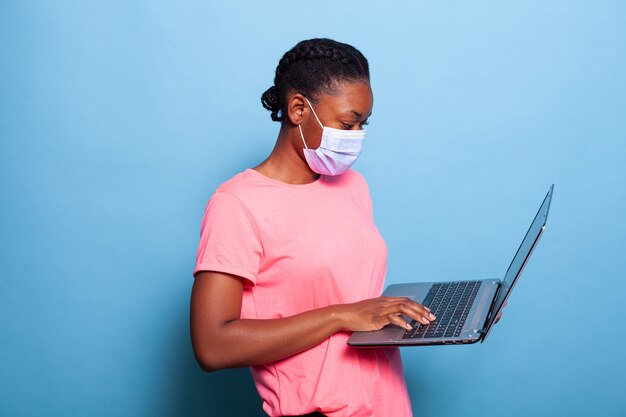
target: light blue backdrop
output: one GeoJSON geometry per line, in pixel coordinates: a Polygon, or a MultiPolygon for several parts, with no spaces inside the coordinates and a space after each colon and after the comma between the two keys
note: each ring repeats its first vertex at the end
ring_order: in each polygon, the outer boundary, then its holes
{"type": "Polygon", "coordinates": [[[405,2],[363,2],[111,1],[103,2],[3,0],[0,4],[0,274],[0,416],[262,416],[259,399],[246,369],[203,374],[194,361],[188,337],[188,304],[200,222],[206,200],[220,182],[267,157],[279,129],[261,106],[259,96],[271,83],[279,56],[301,39],[323,35],[354,44],[370,59],[375,103],[363,156],[355,166],[369,180],[377,224],[389,247],[388,282],[502,276],[550,183],[556,184],[548,228],[512,297],[503,318],[486,344],[460,347],[409,348],[402,351],[415,416],[479,415],[484,416],[622,416],[626,414],[625,309],[626,177],[626,5],[623,1],[405,2]]]}

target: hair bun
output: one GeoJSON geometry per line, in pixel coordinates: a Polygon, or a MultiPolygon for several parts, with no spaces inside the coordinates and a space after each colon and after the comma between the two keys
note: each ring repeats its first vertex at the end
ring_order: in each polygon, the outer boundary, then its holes
{"type": "Polygon", "coordinates": [[[310,98],[314,98],[321,93],[333,93],[337,82],[352,81],[363,81],[369,84],[369,66],[367,60],[360,51],[350,45],[325,38],[315,38],[301,41],[283,55],[276,68],[273,86],[264,92],[261,96],[261,101],[264,108],[271,111],[271,120],[276,121],[283,121],[284,117],[282,113],[286,108],[286,93],[298,93],[310,98]]]}
{"type": "Polygon", "coordinates": [[[261,99],[262,104],[264,108],[271,111],[271,117],[273,121],[280,121],[280,117],[277,115],[280,110],[280,101],[278,88],[275,86],[271,86],[262,94],[261,99]]]}

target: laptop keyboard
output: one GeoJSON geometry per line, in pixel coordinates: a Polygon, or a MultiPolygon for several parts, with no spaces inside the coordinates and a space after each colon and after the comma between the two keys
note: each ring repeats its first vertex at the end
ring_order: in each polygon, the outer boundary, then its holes
{"type": "Polygon", "coordinates": [[[451,282],[437,283],[433,284],[422,304],[430,309],[432,314],[436,315],[436,320],[425,326],[414,320],[410,323],[413,329],[407,330],[402,339],[432,338],[449,337],[458,337],[460,334],[481,284],[481,281],[465,281],[461,282],[451,282]]]}

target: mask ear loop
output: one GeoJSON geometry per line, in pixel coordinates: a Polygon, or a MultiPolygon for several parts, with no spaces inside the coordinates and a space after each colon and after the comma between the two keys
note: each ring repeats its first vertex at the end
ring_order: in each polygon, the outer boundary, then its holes
{"type": "Polygon", "coordinates": [[[321,122],[313,108],[313,107],[308,99],[308,98],[305,97],[305,99],[309,105],[316,119],[322,128],[324,128],[324,126],[321,122]]]}
{"type": "Polygon", "coordinates": [[[298,127],[300,131],[301,137],[303,141],[305,149],[309,149],[308,148],[304,139],[303,133],[301,127],[301,125],[298,125],[298,127]]]}
{"type": "MultiPolygon", "coordinates": [[[[323,129],[324,129],[324,125],[323,125],[318,117],[315,112],[313,108],[313,107],[308,99],[309,98],[304,97],[308,104],[311,109],[314,116],[322,128],[323,129]]],[[[305,142],[303,133],[301,127],[301,125],[298,125],[298,127],[300,131],[301,137],[303,141],[306,150],[308,147],[305,142]]]]}

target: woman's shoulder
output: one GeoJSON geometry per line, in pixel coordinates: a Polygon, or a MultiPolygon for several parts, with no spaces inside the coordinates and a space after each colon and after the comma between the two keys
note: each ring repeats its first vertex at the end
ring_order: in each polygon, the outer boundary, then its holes
{"type": "Polygon", "coordinates": [[[368,188],[367,181],[361,173],[352,169],[348,169],[347,171],[340,175],[335,177],[326,177],[326,181],[330,182],[334,182],[342,185],[348,187],[354,187],[366,190],[367,192],[368,188]]]}
{"type": "Polygon", "coordinates": [[[300,185],[291,185],[266,177],[254,170],[249,168],[234,175],[217,187],[214,194],[223,193],[230,194],[245,202],[252,199],[263,198],[278,194],[282,195],[294,190],[305,191],[309,190],[314,193],[319,192],[324,192],[324,188],[323,184],[331,185],[333,188],[338,187],[355,190],[362,192],[369,193],[367,182],[363,175],[357,171],[350,169],[338,176],[325,176],[315,183],[300,185]]]}
{"type": "Polygon", "coordinates": [[[237,173],[219,185],[215,191],[215,193],[228,193],[236,195],[247,189],[251,186],[251,176],[248,174],[247,169],[237,173]]]}
{"type": "Polygon", "coordinates": [[[363,175],[359,172],[355,170],[351,169],[348,169],[345,174],[348,174],[348,178],[352,181],[358,182],[367,185],[367,183],[363,175]]]}
{"type": "Polygon", "coordinates": [[[237,173],[225,181],[216,188],[213,196],[218,195],[228,194],[232,197],[236,197],[242,203],[246,206],[255,205],[260,201],[269,198],[274,194],[276,187],[274,183],[279,183],[275,180],[269,180],[261,174],[249,167],[244,170],[237,173]]]}

